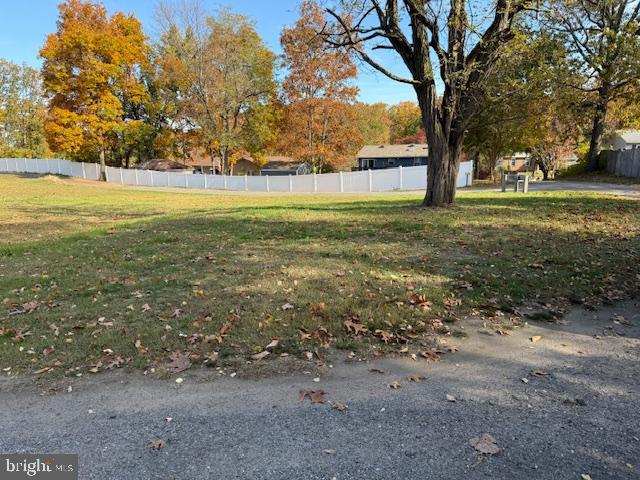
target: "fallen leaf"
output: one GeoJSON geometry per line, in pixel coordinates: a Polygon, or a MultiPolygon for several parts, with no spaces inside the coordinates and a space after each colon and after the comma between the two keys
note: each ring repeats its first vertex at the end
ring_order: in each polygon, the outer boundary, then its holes
{"type": "Polygon", "coordinates": [[[469,441],[470,445],[474,447],[477,452],[484,454],[493,455],[499,453],[500,449],[497,445],[496,441],[489,433],[485,433],[480,437],[474,437],[469,441]]]}
{"type": "Polygon", "coordinates": [[[335,409],[339,411],[345,411],[347,408],[348,410],[348,405],[340,402],[330,402],[331,406],[335,409]]]}
{"type": "Polygon", "coordinates": [[[352,334],[357,336],[358,334],[367,332],[368,328],[364,325],[357,323],[350,319],[343,321],[343,324],[345,327],[348,334],[352,334]]]}
{"type": "Polygon", "coordinates": [[[398,389],[402,386],[401,385],[398,381],[395,381],[388,384],[387,385],[388,388],[393,389],[398,389]]]}
{"type": "Polygon", "coordinates": [[[336,454],[336,450],[334,449],[325,449],[324,448],[323,453],[330,455],[336,454]]]}
{"type": "Polygon", "coordinates": [[[450,402],[456,402],[457,400],[455,396],[448,394],[446,396],[446,400],[450,402]]]}
{"type": "Polygon", "coordinates": [[[172,373],[179,373],[186,370],[190,368],[192,364],[187,354],[177,352],[173,352],[169,357],[171,361],[165,365],[166,370],[172,373]]]}
{"type": "Polygon", "coordinates": [[[34,374],[39,374],[46,373],[52,370],[54,370],[50,367],[44,367],[42,368],[35,371],[34,370],[34,374]]]}
{"type": "Polygon", "coordinates": [[[152,441],[145,446],[145,448],[147,448],[155,450],[159,450],[163,448],[166,444],[165,440],[157,439],[152,441]]]}
{"type": "Polygon", "coordinates": [[[429,350],[419,351],[419,355],[429,361],[433,361],[435,362],[440,360],[440,353],[443,353],[442,352],[436,349],[433,349],[429,350]]]}
{"type": "Polygon", "coordinates": [[[284,311],[289,310],[294,308],[294,305],[293,305],[289,303],[286,303],[280,307],[284,311]]]}
{"type": "Polygon", "coordinates": [[[300,390],[299,395],[299,400],[303,402],[305,398],[309,398],[312,403],[325,403],[324,396],[327,393],[323,390],[300,390]]]}
{"type": "Polygon", "coordinates": [[[414,374],[410,375],[408,375],[407,378],[410,382],[420,383],[421,381],[425,379],[425,377],[420,375],[414,374]]]}
{"type": "Polygon", "coordinates": [[[213,351],[211,352],[210,352],[205,355],[205,361],[213,362],[217,361],[219,357],[219,353],[217,351],[213,351]]]}
{"type": "Polygon", "coordinates": [[[267,356],[270,355],[270,352],[266,350],[263,351],[258,353],[251,356],[252,359],[257,361],[263,359],[267,356]]]}
{"type": "Polygon", "coordinates": [[[378,368],[372,368],[368,371],[372,373],[385,374],[385,373],[386,372],[378,368]]]}
{"type": "Polygon", "coordinates": [[[147,352],[147,348],[143,346],[140,339],[136,339],[134,343],[135,346],[137,350],[141,353],[145,353],[147,352]]]}
{"type": "Polygon", "coordinates": [[[279,339],[275,338],[266,346],[265,345],[265,350],[272,348],[275,348],[279,343],[279,339]]]}
{"type": "Polygon", "coordinates": [[[539,377],[549,375],[548,373],[540,370],[532,370],[530,373],[531,376],[534,376],[539,377]]]}
{"type": "Polygon", "coordinates": [[[534,343],[540,341],[542,337],[538,335],[536,335],[531,337],[530,336],[530,341],[534,343]]]}

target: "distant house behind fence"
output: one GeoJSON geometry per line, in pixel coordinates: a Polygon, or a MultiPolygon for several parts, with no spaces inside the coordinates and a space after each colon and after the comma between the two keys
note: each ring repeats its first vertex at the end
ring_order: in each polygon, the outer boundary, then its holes
{"type": "Polygon", "coordinates": [[[605,139],[603,147],[606,149],[615,150],[626,150],[640,148],[640,130],[619,130],[605,139]]]}
{"type": "Polygon", "coordinates": [[[427,144],[400,144],[396,145],[382,144],[380,145],[367,145],[361,148],[357,155],[357,159],[358,165],[356,170],[373,170],[400,167],[398,166],[406,167],[427,165],[428,159],[428,149],[427,144]]]}

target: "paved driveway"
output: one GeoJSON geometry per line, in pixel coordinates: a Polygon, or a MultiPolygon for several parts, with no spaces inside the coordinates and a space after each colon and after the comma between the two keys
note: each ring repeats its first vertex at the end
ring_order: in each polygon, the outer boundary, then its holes
{"type": "Polygon", "coordinates": [[[100,375],[74,382],[71,394],[66,383],[56,395],[20,391],[11,379],[0,382],[0,450],[4,452],[27,451],[80,453],[81,479],[301,479],[577,479],[640,479],[640,312],[638,303],[631,302],[598,312],[575,311],[559,324],[533,323],[506,336],[493,334],[478,323],[465,324],[470,337],[455,340],[461,351],[444,355],[437,364],[400,358],[350,364],[340,357],[319,373],[320,382],[311,380],[317,373],[258,380],[226,377],[208,381],[189,371],[180,387],[172,380],[151,379],[140,375],[100,375]],[[298,401],[299,389],[324,389],[326,400],[348,403],[349,408],[342,413],[329,405],[298,401]],[[500,452],[495,455],[481,455],[468,442],[486,432],[494,437],[500,452]],[[145,445],[156,438],[167,442],[159,452],[146,449],[145,445]],[[413,373],[427,377],[420,383],[409,382],[405,377],[413,373]],[[399,390],[385,386],[399,380],[399,390]],[[386,373],[370,372],[373,367],[386,373]]]}
{"type": "MultiPolygon", "coordinates": [[[[636,185],[615,184],[595,182],[569,181],[543,181],[539,182],[531,182],[529,185],[530,191],[575,191],[596,192],[610,194],[630,196],[640,196],[640,187],[636,185]]],[[[488,187],[472,187],[464,191],[480,191],[485,190],[500,191],[500,188],[488,187]]],[[[509,187],[513,190],[513,184],[509,187]]]]}

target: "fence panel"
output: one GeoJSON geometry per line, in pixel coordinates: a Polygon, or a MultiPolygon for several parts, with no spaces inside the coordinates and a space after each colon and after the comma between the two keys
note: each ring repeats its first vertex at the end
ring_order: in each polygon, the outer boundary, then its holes
{"type": "Polygon", "coordinates": [[[314,180],[312,174],[308,174],[306,175],[300,175],[292,176],[292,192],[314,192],[314,180]]]}
{"type": "Polygon", "coordinates": [[[225,176],[226,186],[226,190],[234,190],[239,191],[245,189],[245,181],[244,176],[225,176]]]}
{"type": "Polygon", "coordinates": [[[395,169],[374,170],[372,173],[371,190],[374,192],[380,192],[398,190],[400,187],[398,169],[394,168],[395,169]]]}
{"type": "Polygon", "coordinates": [[[251,176],[247,178],[247,186],[248,190],[253,191],[267,191],[267,183],[269,180],[269,178],[265,176],[251,176]]]}
{"type": "Polygon", "coordinates": [[[166,172],[167,178],[167,186],[174,187],[181,187],[186,188],[187,184],[187,181],[184,173],[178,172],[166,172]]]}
{"type": "Polygon", "coordinates": [[[202,174],[196,173],[198,174],[193,174],[188,178],[189,188],[196,188],[201,189],[205,188],[205,176],[202,174]]]}
{"type": "Polygon", "coordinates": [[[407,167],[403,168],[403,189],[405,190],[426,189],[427,166],[414,166],[412,167],[407,167]]]}
{"type": "Polygon", "coordinates": [[[137,176],[140,172],[138,170],[130,169],[123,169],[122,172],[122,179],[124,184],[135,185],[137,184],[137,176]]]}
{"type": "Polygon", "coordinates": [[[340,173],[329,173],[327,174],[321,174],[316,176],[317,191],[325,193],[336,193],[341,191],[341,186],[340,173]]]}
{"type": "Polygon", "coordinates": [[[343,173],[343,192],[369,192],[369,172],[365,171],[360,171],[358,172],[349,172],[343,173]]]}
{"type": "Polygon", "coordinates": [[[607,160],[607,171],[613,175],[635,178],[640,178],[640,149],[630,149],[628,150],[604,151],[600,153],[607,160]]]}

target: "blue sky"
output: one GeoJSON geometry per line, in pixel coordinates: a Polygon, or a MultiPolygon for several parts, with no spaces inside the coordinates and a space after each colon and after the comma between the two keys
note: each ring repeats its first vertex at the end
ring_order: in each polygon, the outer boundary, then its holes
{"type": "MultiPolygon", "coordinates": [[[[24,62],[33,66],[39,66],[38,52],[46,35],[54,31],[57,17],[57,5],[60,0],[0,0],[0,57],[19,63],[24,62]]],[[[279,34],[284,25],[293,23],[297,17],[298,0],[234,0],[230,1],[202,0],[206,7],[213,12],[221,6],[230,6],[234,11],[250,16],[256,23],[256,28],[270,48],[279,53],[279,34]]],[[[405,100],[416,100],[410,86],[394,82],[366,67],[362,67],[357,84],[360,89],[360,100],[368,103],[379,102],[394,103],[405,100]]],[[[154,12],[157,0],[102,0],[109,12],[122,11],[135,14],[142,22],[148,35],[154,36],[154,12]]],[[[399,60],[389,55],[384,64],[393,71],[402,72],[399,60]]]]}

